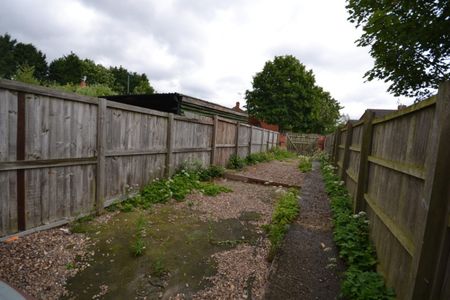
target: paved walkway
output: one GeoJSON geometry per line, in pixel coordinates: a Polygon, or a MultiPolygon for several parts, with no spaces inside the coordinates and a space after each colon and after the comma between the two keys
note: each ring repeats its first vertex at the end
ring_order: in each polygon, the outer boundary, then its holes
{"type": "Polygon", "coordinates": [[[328,299],[337,299],[340,289],[340,275],[344,268],[338,257],[337,250],[332,241],[331,215],[328,198],[325,192],[323,182],[318,163],[313,163],[313,170],[306,175],[300,195],[300,214],[297,221],[291,226],[285,239],[284,244],[275,258],[266,291],[265,299],[328,299]]]}

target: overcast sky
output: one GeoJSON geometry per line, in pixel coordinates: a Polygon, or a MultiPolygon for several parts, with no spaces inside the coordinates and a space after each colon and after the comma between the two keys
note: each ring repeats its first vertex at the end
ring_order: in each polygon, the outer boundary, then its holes
{"type": "MultiPolygon", "coordinates": [[[[118,0],[16,0],[2,2],[0,12],[0,35],[7,32],[19,41],[33,44],[46,54],[49,62],[55,58],[74,52],[82,58],[89,58],[106,66],[121,65],[132,71],[147,73],[156,92],[179,92],[230,107],[238,101],[244,104],[245,90],[251,88],[252,77],[263,68],[265,62],[277,55],[292,54],[315,73],[317,83],[332,94],[344,107],[341,113],[349,114],[353,118],[359,118],[366,108],[396,109],[398,99],[386,92],[387,86],[384,82],[364,82],[363,75],[374,63],[366,48],[357,48],[354,42],[361,34],[347,19],[344,0],[161,0],[118,0]]],[[[410,104],[414,100],[402,98],[401,103],[410,104]]]]}

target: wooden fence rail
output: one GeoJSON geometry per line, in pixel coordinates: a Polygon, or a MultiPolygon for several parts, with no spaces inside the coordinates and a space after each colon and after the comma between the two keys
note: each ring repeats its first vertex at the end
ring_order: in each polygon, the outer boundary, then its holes
{"type": "Polygon", "coordinates": [[[398,299],[450,299],[450,263],[449,259],[450,237],[450,82],[446,82],[441,85],[437,96],[377,119],[371,110],[367,110],[359,122],[351,122],[326,138],[325,149],[337,167],[337,173],[344,182],[352,198],[354,211],[366,211],[370,222],[370,234],[378,255],[378,270],[384,277],[388,285],[395,288],[398,299]]]}
{"type": "Polygon", "coordinates": [[[218,117],[194,119],[96,98],[86,97],[6,80],[0,80],[0,237],[22,232],[27,232],[62,224],[73,218],[101,210],[106,206],[135,192],[154,179],[170,175],[186,161],[198,161],[204,166],[211,164],[224,166],[232,153],[244,157],[251,153],[266,151],[276,146],[279,133],[218,117]]]}

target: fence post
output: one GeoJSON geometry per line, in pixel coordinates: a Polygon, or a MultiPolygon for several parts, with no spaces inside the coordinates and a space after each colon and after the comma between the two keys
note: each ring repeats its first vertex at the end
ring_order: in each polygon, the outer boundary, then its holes
{"type": "Polygon", "coordinates": [[[236,133],[235,144],[236,148],[235,151],[235,155],[238,156],[239,154],[239,139],[240,127],[240,123],[238,122],[236,122],[236,133]]]}
{"type": "Polygon", "coordinates": [[[216,115],[214,115],[213,120],[212,136],[211,145],[211,149],[210,164],[213,165],[215,164],[216,150],[217,131],[218,125],[218,116],[216,115]]]}
{"type": "Polygon", "coordinates": [[[261,141],[260,152],[263,152],[263,148],[264,144],[263,142],[264,138],[264,134],[265,130],[263,129],[261,129],[261,141]]]}
{"type": "MultiPolygon", "coordinates": [[[[24,92],[18,92],[17,101],[17,117],[16,148],[16,160],[19,161],[25,160],[26,152],[25,154],[26,146],[26,101],[24,92]]],[[[25,171],[22,169],[18,169],[16,172],[16,178],[17,182],[16,186],[17,200],[17,229],[20,231],[26,230],[26,202],[25,179],[25,171]]]]}
{"type": "Polygon", "coordinates": [[[411,295],[410,299],[443,299],[440,293],[444,278],[444,273],[448,263],[448,245],[443,246],[449,242],[448,233],[448,220],[450,197],[450,185],[448,181],[450,166],[450,156],[448,152],[450,147],[450,80],[440,85],[437,97],[435,115],[433,127],[431,133],[431,140],[425,161],[426,171],[426,178],[422,203],[425,213],[423,219],[417,220],[418,224],[425,224],[419,228],[420,231],[417,236],[417,247],[411,265],[411,295]]]}
{"type": "Polygon", "coordinates": [[[105,151],[106,141],[105,124],[107,105],[107,99],[98,98],[97,117],[97,156],[96,179],[96,213],[100,214],[103,212],[105,200],[104,189],[105,191],[105,151]]]}
{"type": "Polygon", "coordinates": [[[249,144],[248,142],[249,146],[248,154],[249,156],[252,152],[252,143],[253,129],[253,125],[250,125],[249,144]]]}
{"type": "Polygon", "coordinates": [[[361,143],[360,158],[358,174],[356,193],[355,201],[353,205],[353,212],[365,211],[365,205],[364,194],[367,188],[368,172],[368,156],[370,155],[372,144],[372,140],[373,126],[372,122],[374,118],[374,112],[366,110],[364,117],[364,121],[362,131],[361,143]]]}
{"type": "Polygon", "coordinates": [[[349,121],[346,126],[347,127],[347,131],[346,138],[344,146],[344,152],[342,166],[341,172],[340,176],[341,180],[345,182],[346,176],[347,176],[346,171],[348,166],[349,160],[350,152],[349,148],[352,142],[352,134],[353,126],[351,122],[349,121]]]}
{"type": "Polygon", "coordinates": [[[174,122],[174,115],[170,112],[168,116],[167,135],[166,145],[167,151],[165,166],[165,175],[166,177],[170,177],[171,173],[171,168],[173,164],[173,142],[174,122]]]}

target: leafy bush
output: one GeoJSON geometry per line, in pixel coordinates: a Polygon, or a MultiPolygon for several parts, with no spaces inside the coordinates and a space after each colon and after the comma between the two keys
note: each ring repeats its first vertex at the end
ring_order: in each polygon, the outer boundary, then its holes
{"type": "Polygon", "coordinates": [[[280,247],[285,235],[289,229],[289,225],[295,220],[298,215],[299,211],[299,206],[297,197],[299,191],[292,189],[280,197],[276,205],[272,218],[271,223],[263,226],[263,227],[268,235],[271,245],[269,256],[269,260],[272,260],[280,247]]]}
{"type": "Polygon", "coordinates": [[[300,160],[299,164],[298,168],[299,166],[300,171],[304,173],[308,172],[312,170],[312,158],[307,156],[299,156],[299,160],[300,160]]]}
{"type": "Polygon", "coordinates": [[[353,214],[351,200],[342,182],[334,173],[334,167],[328,164],[324,157],[322,160],[322,173],[324,178],[326,191],[331,200],[331,209],[333,214],[334,232],[334,239],[339,249],[339,255],[346,262],[349,267],[344,276],[344,280],[342,284],[342,291],[344,298],[351,299],[396,299],[393,290],[386,288],[382,277],[375,271],[376,263],[375,251],[370,241],[369,234],[368,222],[365,212],[360,212],[357,214],[353,214]]]}
{"type": "Polygon", "coordinates": [[[224,175],[225,171],[225,170],[223,167],[215,165],[211,165],[206,169],[202,169],[198,171],[200,181],[206,181],[210,180],[214,178],[222,177],[224,175]]]}
{"type": "Polygon", "coordinates": [[[242,169],[245,165],[245,160],[240,157],[237,155],[234,154],[230,156],[229,161],[227,165],[228,168],[231,169],[238,169],[238,170],[242,169]]]}

